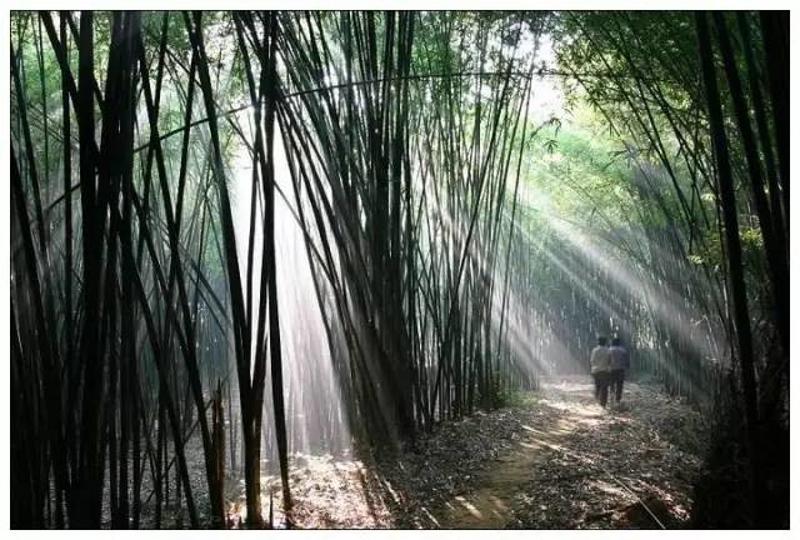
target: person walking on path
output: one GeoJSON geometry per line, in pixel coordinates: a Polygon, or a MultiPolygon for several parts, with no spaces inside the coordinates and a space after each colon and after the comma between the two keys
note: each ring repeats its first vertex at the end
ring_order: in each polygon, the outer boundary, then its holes
{"type": "Polygon", "coordinates": [[[595,397],[602,407],[606,408],[608,394],[610,356],[609,349],[607,346],[607,341],[605,336],[598,336],[598,345],[592,350],[590,358],[590,368],[595,386],[595,397]]]}
{"type": "Polygon", "coordinates": [[[610,358],[609,367],[609,381],[611,389],[612,398],[618,405],[621,401],[626,371],[629,367],[629,356],[628,352],[623,345],[620,337],[613,337],[611,347],[608,348],[610,358]]]}

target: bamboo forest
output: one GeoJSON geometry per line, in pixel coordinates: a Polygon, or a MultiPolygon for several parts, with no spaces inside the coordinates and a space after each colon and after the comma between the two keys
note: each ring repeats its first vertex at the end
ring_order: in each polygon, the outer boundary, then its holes
{"type": "Polygon", "coordinates": [[[10,228],[10,395],[7,510],[11,529],[786,529],[789,525],[789,12],[773,11],[12,11],[9,16],[10,228]]]}

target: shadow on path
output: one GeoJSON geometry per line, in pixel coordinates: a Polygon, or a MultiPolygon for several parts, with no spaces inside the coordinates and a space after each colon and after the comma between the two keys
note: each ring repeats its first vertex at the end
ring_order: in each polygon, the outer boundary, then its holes
{"type": "MultiPolygon", "coordinates": [[[[421,434],[413,448],[391,454],[379,451],[361,457],[293,456],[290,478],[295,507],[292,515],[297,528],[365,528],[370,529],[499,528],[566,529],[597,528],[680,528],[688,519],[691,506],[691,484],[700,469],[704,430],[699,414],[681,400],[668,397],[652,385],[626,384],[622,407],[605,411],[595,403],[588,377],[573,377],[543,383],[540,391],[524,394],[516,405],[441,424],[430,434],[421,434]]],[[[278,493],[280,479],[272,475],[262,479],[264,487],[278,493]]],[[[244,503],[243,493],[232,505],[238,515],[244,503]]],[[[280,526],[281,514],[276,504],[276,524],[280,526]]]]}
{"type": "Polygon", "coordinates": [[[452,497],[433,512],[442,528],[680,528],[689,516],[691,479],[699,469],[700,459],[691,452],[699,443],[684,439],[699,436],[692,431],[700,427],[698,415],[684,404],[666,397],[650,387],[628,384],[622,404],[605,410],[593,401],[591,385],[583,380],[568,379],[558,383],[545,384],[531,408],[531,425],[523,424],[523,435],[513,448],[483,468],[477,476],[475,488],[452,497]]]}

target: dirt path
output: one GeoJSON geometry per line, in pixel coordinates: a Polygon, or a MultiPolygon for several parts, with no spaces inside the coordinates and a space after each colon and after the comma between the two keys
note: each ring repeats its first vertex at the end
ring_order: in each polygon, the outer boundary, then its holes
{"type": "MultiPolygon", "coordinates": [[[[493,529],[513,527],[626,528],[670,528],[682,525],[688,516],[689,496],[688,473],[699,465],[699,460],[668,442],[649,412],[653,401],[665,407],[669,403],[652,395],[653,390],[629,383],[622,405],[604,410],[593,401],[591,385],[572,382],[544,385],[532,408],[541,412],[542,421],[534,426],[522,424],[523,435],[513,448],[485,467],[477,476],[474,488],[455,496],[435,512],[440,527],[493,529]],[[670,467],[670,459],[681,462],[683,471],[670,467]],[[548,409],[562,414],[546,414],[548,409]]],[[[665,414],[679,411],[661,410],[665,414]]]]}
{"type": "MultiPolygon", "coordinates": [[[[536,428],[523,424],[525,436],[512,451],[507,453],[485,469],[478,477],[477,482],[481,487],[469,494],[459,495],[445,504],[441,516],[440,523],[443,528],[474,528],[493,529],[504,528],[510,519],[514,496],[521,491],[528,482],[533,480],[532,473],[536,465],[549,456],[542,450],[553,449],[563,449],[569,435],[581,425],[587,423],[595,424],[601,422],[605,411],[599,407],[576,401],[566,401],[565,415],[551,418],[546,424],[536,428]]],[[[543,405],[549,403],[558,394],[557,387],[547,385],[542,390],[542,399],[536,402],[543,405]]],[[[591,388],[584,389],[580,384],[573,395],[578,396],[580,391],[591,392],[591,388]]]]}
{"type": "MultiPolygon", "coordinates": [[[[587,377],[572,377],[544,383],[540,390],[518,396],[513,405],[489,412],[479,411],[463,420],[442,422],[432,434],[422,434],[415,444],[396,454],[380,452],[357,459],[346,457],[297,455],[292,458],[290,480],[295,503],[294,524],[300,528],[399,528],[403,529],[476,528],[582,529],[589,528],[678,528],[686,525],[691,507],[691,485],[701,466],[704,430],[700,415],[682,400],[671,398],[652,385],[626,384],[623,406],[605,411],[594,402],[592,388],[587,377]]],[[[234,518],[243,514],[244,497],[243,491],[233,502],[229,511],[234,518]]],[[[281,481],[275,475],[265,478],[263,490],[278,493],[281,481]]],[[[282,517],[276,505],[275,525],[281,526],[282,517]]],[[[268,515],[267,496],[263,515],[268,515]]]]}

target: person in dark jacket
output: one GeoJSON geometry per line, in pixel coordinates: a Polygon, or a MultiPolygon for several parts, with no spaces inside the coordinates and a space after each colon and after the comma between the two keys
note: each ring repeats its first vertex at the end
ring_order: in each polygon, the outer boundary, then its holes
{"type": "Polygon", "coordinates": [[[609,347],[609,381],[612,398],[618,405],[621,401],[626,370],[629,369],[630,363],[628,352],[623,345],[620,337],[613,337],[611,347],[609,347]]]}
{"type": "Polygon", "coordinates": [[[590,357],[590,369],[595,385],[595,397],[602,407],[606,407],[608,395],[609,373],[610,356],[606,338],[605,336],[598,336],[598,345],[592,351],[590,357]]]}

